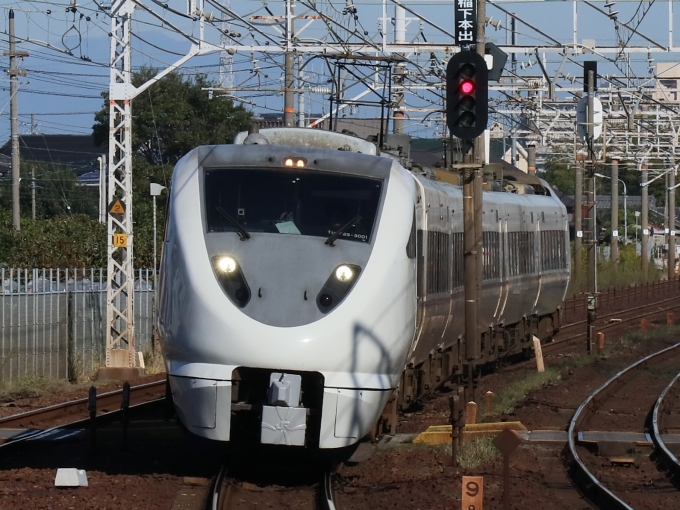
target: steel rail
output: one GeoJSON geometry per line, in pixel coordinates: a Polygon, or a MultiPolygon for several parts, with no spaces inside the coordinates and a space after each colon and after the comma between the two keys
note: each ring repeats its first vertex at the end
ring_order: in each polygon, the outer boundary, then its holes
{"type": "Polygon", "coordinates": [[[577,410],[571,420],[568,431],[568,441],[569,451],[575,464],[571,464],[578,469],[580,475],[586,479],[583,489],[592,494],[593,501],[602,501],[605,508],[614,509],[635,510],[605,487],[590,471],[578,455],[575,439],[577,427],[580,427],[590,411],[597,406],[599,400],[617,383],[631,375],[633,371],[645,365],[651,360],[674,350],[680,348],[680,342],[669,347],[645,357],[619,372],[592,393],[581,405],[577,410]]]}
{"type": "MultiPolygon", "coordinates": [[[[213,489],[208,501],[208,507],[212,510],[229,510],[231,507],[230,496],[232,496],[231,485],[224,483],[229,475],[229,467],[225,464],[220,470],[214,482],[213,489]]],[[[337,510],[334,500],[332,486],[332,471],[329,469],[324,472],[318,488],[316,499],[316,507],[320,510],[337,510]]]]}
{"type": "Polygon", "coordinates": [[[224,481],[228,474],[228,468],[225,464],[220,470],[217,476],[214,484],[210,502],[211,506],[211,510],[220,510],[220,503],[227,501],[229,494],[229,488],[227,485],[227,491],[222,498],[223,493],[222,491],[225,486],[224,481]]]}
{"type": "Polygon", "coordinates": [[[680,378],[680,374],[679,372],[660,395],[655,404],[652,415],[652,439],[661,455],[663,463],[673,472],[680,472],[680,461],[668,448],[662,438],[659,427],[660,415],[662,412],[663,400],[680,378]]]}
{"type": "MultiPolygon", "coordinates": [[[[623,308],[616,311],[606,313],[597,317],[598,320],[602,320],[606,319],[613,318],[623,313],[640,310],[644,308],[651,307],[663,304],[669,302],[676,301],[680,298],[680,294],[664,299],[632,308],[623,308]]],[[[584,319],[563,325],[561,329],[565,329],[585,324],[588,322],[584,319]]]]}
{"type": "MultiPolygon", "coordinates": [[[[82,405],[88,406],[89,399],[87,397],[78,399],[8,416],[0,419],[0,427],[7,428],[12,428],[12,424],[19,424],[27,419],[39,416],[48,416],[53,415],[55,418],[68,413],[68,411],[82,405]]],[[[130,387],[130,401],[131,406],[138,402],[144,396],[139,394],[149,390],[154,390],[161,386],[165,389],[166,379],[142,384],[130,387]]],[[[97,406],[98,410],[117,405],[122,394],[123,390],[119,389],[97,395],[97,406]]],[[[97,416],[102,416],[115,411],[101,412],[98,411],[97,416]]]]}
{"type": "MultiPolygon", "coordinates": [[[[52,435],[60,430],[65,429],[74,428],[72,434],[77,434],[83,429],[77,429],[77,427],[87,428],[91,421],[90,417],[80,419],[67,423],[45,429],[30,429],[0,444],[0,448],[10,448],[20,443],[31,440],[35,440],[52,435]]],[[[110,417],[122,413],[122,409],[116,409],[109,412],[100,414],[96,416],[97,420],[110,417]]],[[[138,402],[134,405],[130,405],[129,409],[135,409],[156,402],[161,399],[138,402]]]]}
{"type": "Polygon", "coordinates": [[[319,504],[320,510],[336,510],[336,508],[333,496],[332,485],[332,477],[331,470],[327,470],[324,474],[322,479],[320,495],[319,500],[320,500],[319,504]]]}
{"type": "MultiPolygon", "coordinates": [[[[597,329],[604,330],[614,330],[617,328],[643,318],[648,318],[652,316],[680,308],[680,301],[677,297],[663,301],[675,301],[676,305],[672,306],[650,311],[643,314],[625,318],[621,318],[620,322],[611,323],[602,325],[597,329]]],[[[551,350],[556,347],[576,340],[585,338],[588,334],[584,332],[567,337],[555,340],[542,346],[543,350],[551,350]]],[[[620,315],[630,311],[634,312],[648,307],[657,306],[664,302],[659,302],[627,310],[622,311],[611,315],[620,315]]],[[[574,323],[568,326],[574,327],[578,323],[574,323]]],[[[559,331],[564,334],[564,328],[559,331]]],[[[610,316],[603,316],[602,319],[610,316]]]]}

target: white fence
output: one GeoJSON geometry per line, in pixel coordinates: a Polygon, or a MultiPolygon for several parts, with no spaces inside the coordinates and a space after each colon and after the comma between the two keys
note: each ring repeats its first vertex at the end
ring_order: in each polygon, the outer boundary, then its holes
{"type": "MultiPolygon", "coordinates": [[[[0,381],[8,382],[24,377],[67,378],[71,379],[80,374],[88,375],[104,363],[106,339],[106,271],[101,269],[12,269],[2,268],[0,272],[1,281],[0,292],[0,381]]],[[[152,271],[139,269],[136,273],[134,288],[135,349],[141,352],[152,347],[153,301],[152,271]]]]}

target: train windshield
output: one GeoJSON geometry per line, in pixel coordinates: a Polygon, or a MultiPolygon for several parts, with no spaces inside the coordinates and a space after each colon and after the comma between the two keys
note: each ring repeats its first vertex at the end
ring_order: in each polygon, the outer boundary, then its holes
{"type": "Polygon", "coordinates": [[[366,242],[370,240],[379,204],[382,187],[382,180],[338,174],[298,170],[212,169],[206,171],[204,180],[207,228],[208,232],[255,232],[263,232],[324,237],[337,235],[337,239],[366,242]]]}

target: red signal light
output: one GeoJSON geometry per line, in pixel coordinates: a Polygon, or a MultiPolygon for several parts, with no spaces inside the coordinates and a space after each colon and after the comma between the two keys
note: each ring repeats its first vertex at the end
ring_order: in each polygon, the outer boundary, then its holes
{"type": "Polygon", "coordinates": [[[465,80],[460,83],[459,88],[460,92],[464,94],[471,94],[473,93],[475,89],[475,85],[473,81],[469,80],[465,80]]]}

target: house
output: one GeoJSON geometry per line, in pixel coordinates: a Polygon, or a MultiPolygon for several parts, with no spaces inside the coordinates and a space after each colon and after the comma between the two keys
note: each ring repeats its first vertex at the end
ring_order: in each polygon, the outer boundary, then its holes
{"type": "MultiPolygon", "coordinates": [[[[96,171],[98,180],[99,163],[96,159],[104,154],[105,149],[94,145],[93,135],[36,134],[19,135],[19,145],[22,164],[22,174],[27,171],[26,166],[33,162],[43,164],[53,165],[61,169],[69,169],[76,173],[79,177],[90,172],[96,171]]],[[[11,172],[11,157],[12,147],[10,138],[0,149],[0,173],[11,172]]]]}

